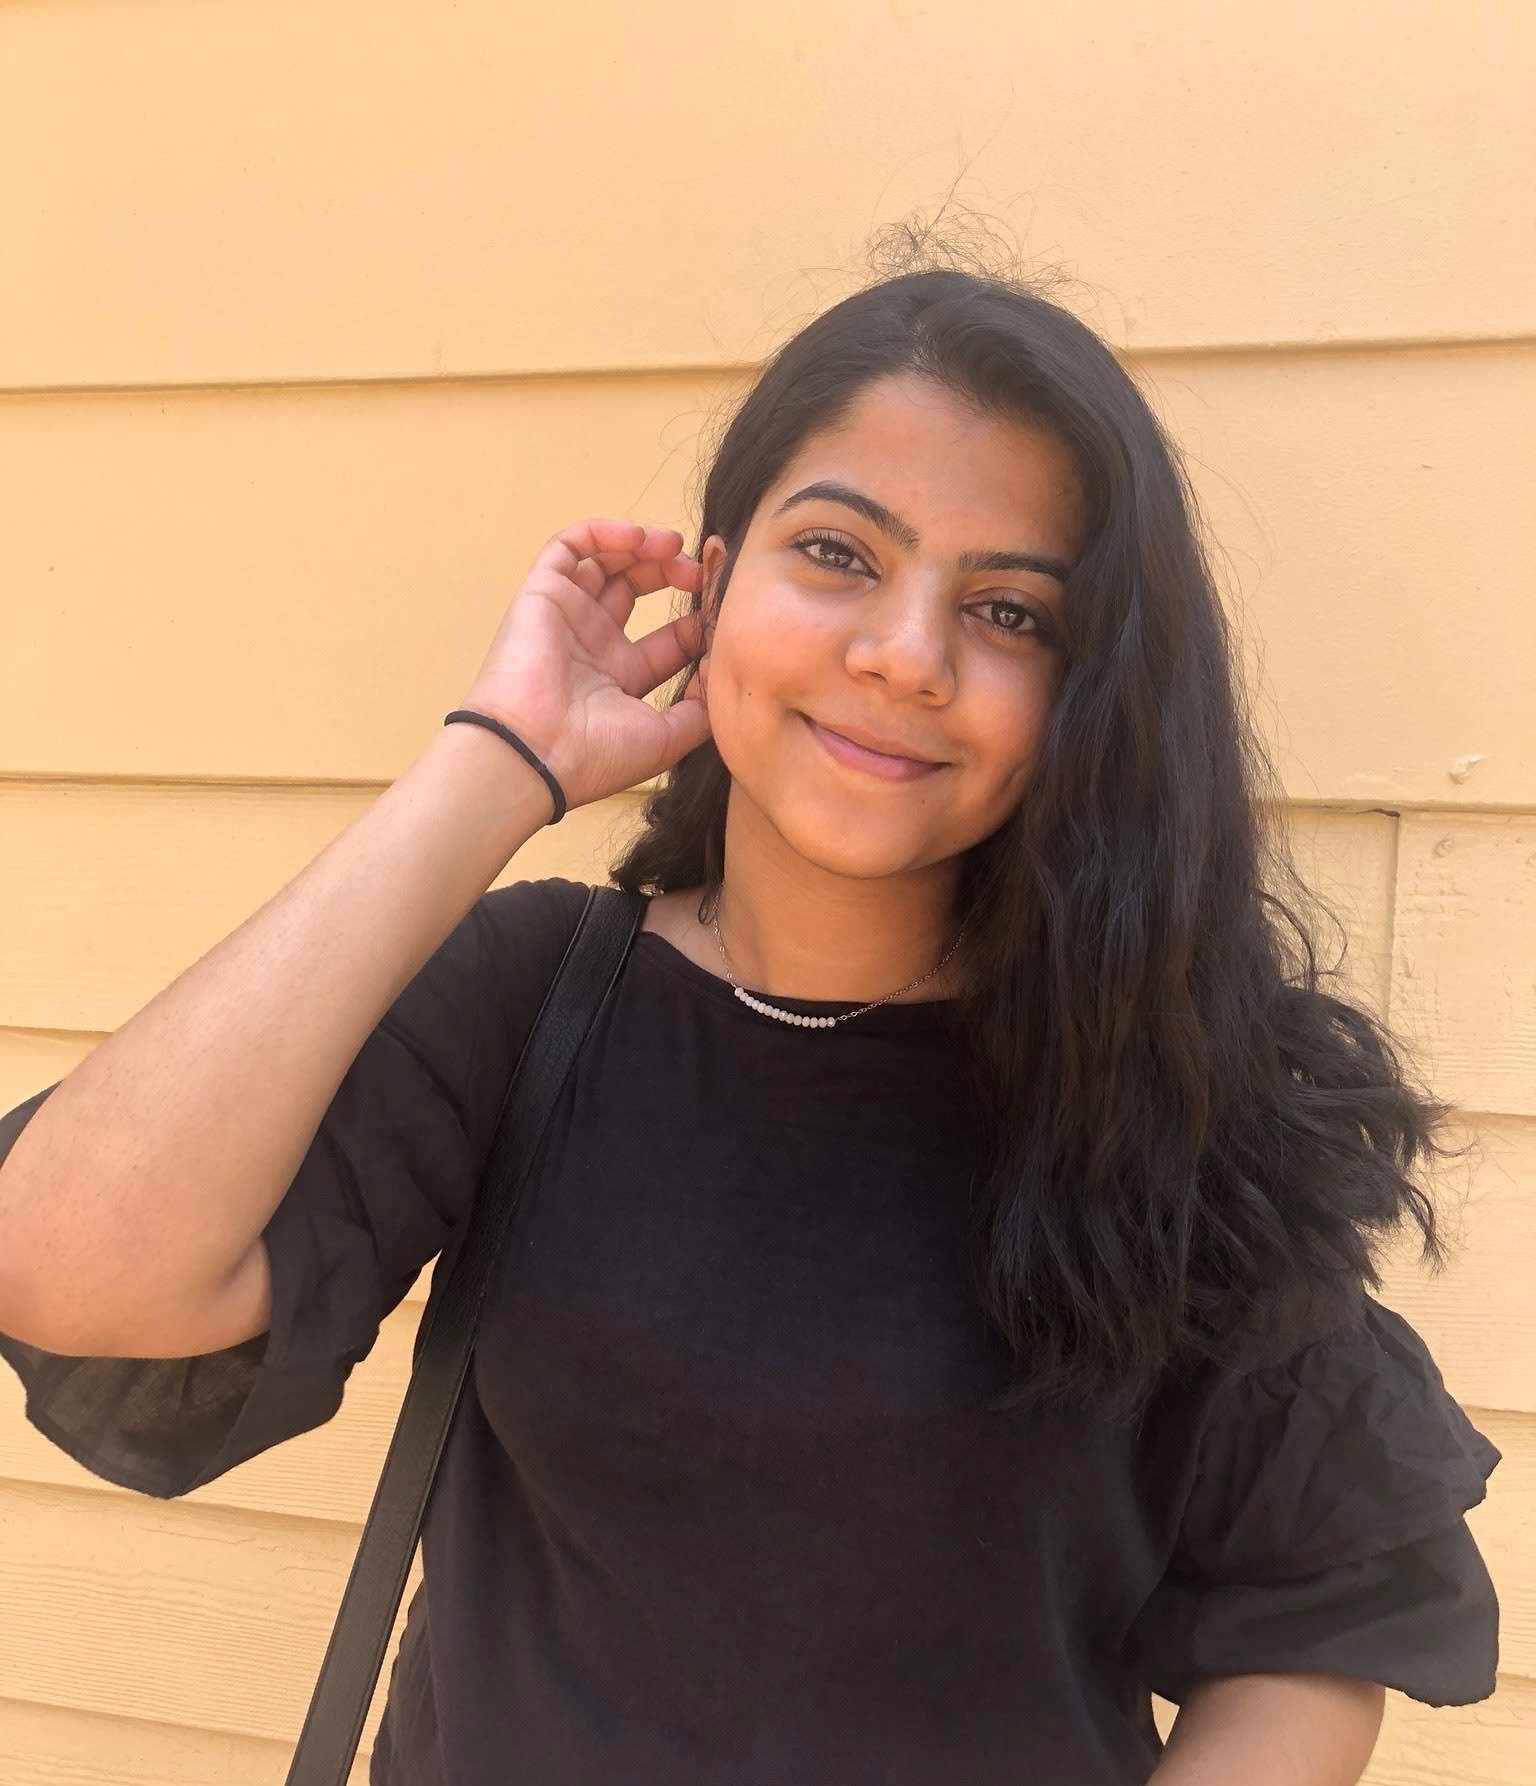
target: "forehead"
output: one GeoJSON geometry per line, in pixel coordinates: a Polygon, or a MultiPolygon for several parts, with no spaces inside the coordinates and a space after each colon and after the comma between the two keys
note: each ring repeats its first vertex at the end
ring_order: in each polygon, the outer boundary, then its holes
{"type": "MultiPolygon", "coordinates": [[[[823,477],[850,484],[892,509],[917,529],[924,549],[1032,547],[1074,556],[1080,545],[1084,504],[1076,463],[1070,449],[1047,425],[985,415],[959,395],[923,377],[904,375],[872,381],[858,392],[838,425],[807,437],[768,492],[760,512],[768,516],[786,496],[823,477]]],[[[803,520],[804,510],[790,510],[781,523],[803,520]]]]}

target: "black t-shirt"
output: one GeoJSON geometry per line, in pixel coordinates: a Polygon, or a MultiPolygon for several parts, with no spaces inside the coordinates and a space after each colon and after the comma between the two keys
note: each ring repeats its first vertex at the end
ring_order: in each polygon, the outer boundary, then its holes
{"type": "MultiPolygon", "coordinates": [[[[1494,1691],[1499,1606],[1462,1514],[1481,1500],[1500,1452],[1467,1420],[1413,1328],[1363,1292],[1321,1330],[1278,1336],[1259,1362],[1172,1377],[1140,1423],[994,1409],[1007,1355],[974,1306],[961,1241],[977,1136],[950,1002],[881,1006],[832,1029],[808,1030],[764,1018],[658,934],[641,932],[567,1084],[482,1316],[472,1368],[423,1532],[423,1585],[412,1602],[371,1767],[372,1786],[1005,1786],[1127,1786],[1147,1780],[1161,1749],[1148,1694],[1177,1699],[1205,1675],[1319,1670],[1379,1681],[1431,1705],[1472,1703],[1494,1691]]],[[[357,1054],[267,1232],[275,1280],[271,1333],[201,1360],[78,1360],[0,1339],[39,1429],[98,1475],[150,1495],[176,1496],[335,1414],[346,1378],[424,1266],[462,1229],[512,1068],[587,897],[583,884],[552,878],[488,891],[413,980],[357,1054]]],[[[832,1016],[852,1002],[775,999],[784,1008],[832,1016]]],[[[4,1150],[47,1091],[0,1121],[4,1150]]]]}

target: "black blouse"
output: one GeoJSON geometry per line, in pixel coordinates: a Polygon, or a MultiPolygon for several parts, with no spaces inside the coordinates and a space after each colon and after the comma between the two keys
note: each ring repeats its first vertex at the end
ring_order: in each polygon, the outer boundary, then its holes
{"type": "MultiPolygon", "coordinates": [[[[1365,1293],[1242,1364],[1172,1376],[1140,1423],[994,1409],[1007,1355],[973,1305],[960,1244],[976,1138],[948,1001],[881,1006],[828,1031],[767,1020],[656,933],[642,932],[569,1080],[482,1317],[472,1368],[424,1528],[422,1585],[411,1604],[369,1775],[372,1786],[808,1786],[1129,1785],[1146,1781],[1161,1753],[1149,1693],[1175,1700],[1208,1675],[1317,1670],[1382,1682],[1430,1705],[1469,1704],[1494,1691],[1499,1605],[1463,1513],[1483,1499],[1500,1451],[1466,1419],[1414,1329],[1365,1293]]],[[[511,1070],[587,896],[581,883],[552,878],[488,891],[402,993],[354,1059],[266,1233],[275,1281],[271,1332],[217,1354],[185,1360],[75,1359],[0,1337],[36,1427],[97,1475],[148,1495],[177,1497],[336,1413],[347,1377],[424,1266],[462,1230],[511,1070]]],[[[0,1119],[2,1154],[53,1086],[0,1119]]],[[[790,1010],[837,1015],[852,1002],[775,999],[790,1010]]]]}

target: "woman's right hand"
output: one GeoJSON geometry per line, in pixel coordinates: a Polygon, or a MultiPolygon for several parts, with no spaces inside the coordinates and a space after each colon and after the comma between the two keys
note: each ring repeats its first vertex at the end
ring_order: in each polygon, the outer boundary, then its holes
{"type": "Polygon", "coordinates": [[[672,766],[709,736],[708,710],[696,675],[684,699],[663,711],[642,698],[703,653],[703,613],[687,614],[631,641],[624,630],[637,598],[667,586],[692,592],[701,586],[701,563],[683,552],[681,532],[623,520],[588,518],[555,533],[541,550],[493,638],[487,657],[461,705],[498,719],[528,744],[560,782],[570,809],[626,789],[672,766]]]}

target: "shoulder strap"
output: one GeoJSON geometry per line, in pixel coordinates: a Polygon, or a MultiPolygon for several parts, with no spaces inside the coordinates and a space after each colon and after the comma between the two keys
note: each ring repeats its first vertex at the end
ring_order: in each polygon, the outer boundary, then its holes
{"type": "Polygon", "coordinates": [[[645,896],[594,886],[514,1071],[478,1194],[451,1270],[435,1270],[431,1294],[418,1331],[412,1374],[285,1786],[345,1786],[414,1556],[441,1454],[462,1393],[482,1305],[533,1159],[579,1048],[618,974],[646,904],[645,896]]]}

